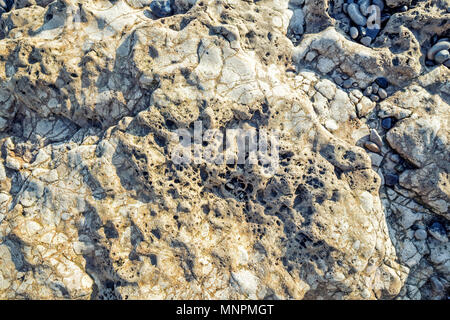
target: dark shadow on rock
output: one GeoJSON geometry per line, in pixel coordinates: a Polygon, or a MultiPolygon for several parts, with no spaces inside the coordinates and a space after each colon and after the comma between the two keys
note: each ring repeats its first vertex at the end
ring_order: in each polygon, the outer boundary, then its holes
{"type": "Polygon", "coordinates": [[[110,251],[104,243],[102,238],[99,234],[98,231],[103,225],[101,220],[97,213],[96,209],[88,203],[87,208],[83,213],[84,221],[82,225],[77,226],[79,241],[84,242],[88,241],[87,245],[94,245],[94,250],[83,253],[83,257],[86,261],[85,270],[88,275],[92,278],[95,283],[91,297],[94,300],[110,300],[123,299],[117,288],[121,286],[135,286],[136,284],[127,281],[123,279],[116,273],[113,262],[110,256],[110,251]]]}
{"type": "Polygon", "coordinates": [[[7,246],[10,252],[12,260],[14,264],[17,271],[22,272],[26,272],[32,270],[33,266],[26,261],[25,257],[23,252],[25,244],[23,242],[20,238],[13,234],[10,234],[2,239],[2,243],[7,246]]]}

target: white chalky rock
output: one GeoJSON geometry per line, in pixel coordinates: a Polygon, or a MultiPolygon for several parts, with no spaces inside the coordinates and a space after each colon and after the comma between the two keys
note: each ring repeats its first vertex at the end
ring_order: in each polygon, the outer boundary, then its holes
{"type": "MultiPolygon", "coordinates": [[[[444,34],[449,24],[432,3],[427,9],[421,4],[388,20],[372,49],[355,42],[340,29],[350,29],[348,17],[339,13],[342,2],[330,7],[323,1],[212,1],[170,0],[171,15],[160,19],[147,0],[105,1],[57,1],[22,1],[2,16],[9,26],[3,30],[0,76],[0,299],[119,299],[385,299],[442,298],[427,285],[436,277],[447,292],[449,284],[442,279],[449,270],[448,244],[417,230],[428,230],[437,218],[445,229],[448,212],[448,69],[443,65],[423,70],[423,50],[428,48],[431,35],[444,34]],[[257,159],[251,164],[221,163],[228,130],[242,128],[258,132],[257,159]],[[171,151],[181,144],[175,136],[182,130],[188,135],[186,151],[198,151],[194,162],[175,164],[171,151]],[[389,95],[375,103],[359,89],[372,88],[378,76],[387,78],[389,95]],[[377,148],[382,152],[372,155],[364,146],[372,128],[378,129],[377,148]],[[396,177],[384,178],[387,173],[398,174],[399,182],[391,186],[396,177]],[[82,7],[82,20],[72,9],[82,7]],[[216,161],[205,162],[209,150],[216,161]],[[202,135],[193,137],[199,126],[201,120],[202,135]],[[423,19],[412,19],[417,11],[423,19]],[[270,142],[261,141],[267,132],[270,142]]],[[[232,141],[226,153],[232,160],[239,157],[230,150],[239,143],[232,141]]]]}
{"type": "Polygon", "coordinates": [[[236,284],[241,291],[250,298],[255,297],[258,287],[258,279],[253,273],[248,270],[239,270],[241,271],[231,273],[231,277],[232,281],[236,284]]]}

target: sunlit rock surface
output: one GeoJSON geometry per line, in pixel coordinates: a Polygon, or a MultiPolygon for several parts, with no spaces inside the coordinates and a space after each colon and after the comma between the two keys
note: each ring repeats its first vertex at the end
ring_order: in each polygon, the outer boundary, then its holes
{"type": "MultiPolygon", "coordinates": [[[[449,37],[449,15],[445,2],[419,2],[404,12],[394,12],[370,47],[354,42],[334,17],[343,1],[212,1],[174,0],[169,5],[140,0],[114,1],[18,0],[0,17],[0,299],[446,299],[450,281],[449,224],[449,111],[450,73],[445,64],[432,66],[424,60],[427,51],[438,39],[449,37]],[[181,129],[193,134],[199,121],[203,131],[225,132],[231,129],[252,129],[258,132],[278,132],[279,151],[275,163],[224,164],[200,161],[178,164],[172,156],[180,145],[173,133],[181,129]]],[[[216,152],[219,147],[205,137],[195,147],[216,152]]],[[[390,0],[389,8],[405,4],[390,0]]]]}

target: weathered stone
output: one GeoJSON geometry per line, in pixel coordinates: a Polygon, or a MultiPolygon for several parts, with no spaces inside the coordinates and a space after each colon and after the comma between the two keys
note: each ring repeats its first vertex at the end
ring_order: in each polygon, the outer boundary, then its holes
{"type": "MultiPolygon", "coordinates": [[[[343,4],[297,0],[228,2],[184,0],[159,1],[141,0],[110,1],[102,0],[20,1],[2,14],[0,77],[0,260],[0,299],[343,299],[442,298],[450,284],[445,279],[450,267],[448,243],[436,239],[447,233],[420,234],[436,220],[445,228],[448,217],[448,69],[444,66],[423,69],[423,54],[430,46],[430,35],[435,35],[434,47],[450,25],[434,4],[418,2],[413,10],[394,15],[380,30],[357,25],[357,38],[368,37],[374,43],[371,49],[351,40],[347,35],[354,24],[341,10],[343,4]],[[261,147],[279,145],[278,153],[245,151],[241,156],[252,163],[236,163],[240,156],[231,150],[243,139],[251,146],[253,130],[261,147]],[[391,96],[371,101],[367,96],[380,94],[383,85],[375,77],[389,77],[391,96]],[[234,142],[227,130],[246,129],[234,142]],[[389,144],[382,145],[384,131],[374,132],[381,122],[389,144]],[[193,156],[191,161],[179,163],[184,151],[193,156]],[[267,145],[261,140],[267,131],[272,139],[267,145]],[[380,154],[363,150],[364,143],[380,154]],[[392,160],[393,151],[402,157],[392,160]]],[[[365,9],[370,1],[346,2],[349,8],[365,9]]]]}

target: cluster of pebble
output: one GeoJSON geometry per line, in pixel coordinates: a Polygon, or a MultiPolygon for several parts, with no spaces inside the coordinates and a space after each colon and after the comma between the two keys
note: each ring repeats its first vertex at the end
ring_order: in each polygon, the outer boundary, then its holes
{"type": "Polygon", "coordinates": [[[381,24],[385,22],[389,19],[390,15],[382,13],[385,6],[383,0],[347,0],[343,7],[344,13],[348,15],[353,24],[353,25],[349,30],[350,37],[355,40],[366,46],[369,46],[379,33],[381,28],[381,24]]]}
{"type": "Polygon", "coordinates": [[[386,90],[389,84],[388,80],[384,77],[380,77],[375,80],[375,82],[368,86],[364,91],[364,95],[371,99],[372,101],[377,102],[386,99],[388,95],[386,90]]]}
{"type": "Polygon", "coordinates": [[[437,39],[437,37],[432,37],[432,47],[428,50],[427,55],[426,65],[429,66],[444,64],[446,67],[450,68],[450,40],[447,38],[437,39]]]}
{"type": "Polygon", "coordinates": [[[153,15],[158,18],[162,18],[171,16],[177,14],[187,12],[198,0],[152,0],[149,6],[153,15]]]}
{"type": "Polygon", "coordinates": [[[173,14],[173,11],[170,0],[155,0],[151,2],[150,7],[151,10],[153,14],[159,18],[167,17],[173,14]]]}
{"type": "Polygon", "coordinates": [[[376,153],[380,153],[383,145],[382,139],[375,128],[370,130],[369,141],[365,142],[364,146],[369,150],[376,153]]]}
{"type": "Polygon", "coordinates": [[[0,16],[4,13],[10,11],[14,3],[14,0],[0,0],[0,16]]]}

